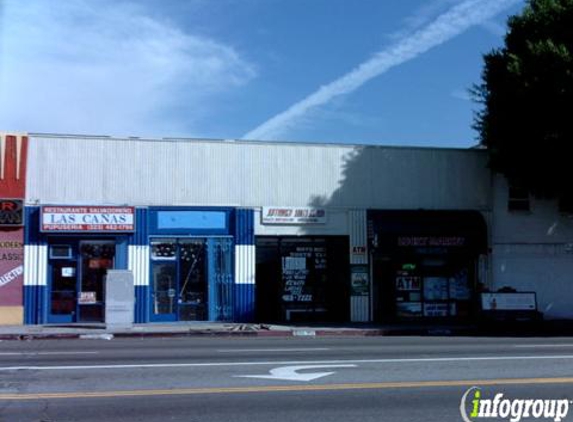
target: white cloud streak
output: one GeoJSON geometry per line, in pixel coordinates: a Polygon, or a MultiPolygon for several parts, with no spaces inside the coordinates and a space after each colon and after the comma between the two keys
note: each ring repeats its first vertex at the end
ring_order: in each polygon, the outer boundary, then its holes
{"type": "Polygon", "coordinates": [[[372,79],[399,65],[411,60],[433,48],[459,35],[469,28],[490,19],[511,6],[522,3],[522,0],[465,0],[439,16],[424,27],[397,41],[388,48],[377,53],[371,58],[340,78],[320,88],[299,102],[273,117],[244,135],[242,139],[278,139],[290,129],[297,125],[298,120],[303,118],[314,109],[328,103],[336,97],[351,93],[372,79]]]}
{"type": "Polygon", "coordinates": [[[118,135],[170,136],[193,131],[216,97],[245,84],[255,76],[256,70],[231,47],[208,38],[186,33],[172,23],[159,20],[148,10],[131,1],[101,0],[97,1],[79,0],[52,1],[40,0],[1,0],[5,6],[0,17],[0,126],[6,130],[17,130],[118,135]]]}

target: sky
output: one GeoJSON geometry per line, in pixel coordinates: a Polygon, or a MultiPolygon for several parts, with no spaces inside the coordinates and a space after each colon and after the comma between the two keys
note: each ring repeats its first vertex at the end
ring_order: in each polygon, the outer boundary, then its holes
{"type": "Polygon", "coordinates": [[[237,139],[414,146],[469,147],[478,143],[478,135],[472,127],[475,112],[481,108],[468,94],[473,85],[480,82],[484,54],[502,46],[508,16],[521,12],[526,0],[0,0],[0,131],[35,132],[121,136],[237,139]]]}

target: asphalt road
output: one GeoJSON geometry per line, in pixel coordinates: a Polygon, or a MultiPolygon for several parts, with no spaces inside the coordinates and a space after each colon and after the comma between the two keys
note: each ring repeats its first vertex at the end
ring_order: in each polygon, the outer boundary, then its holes
{"type": "MultiPolygon", "coordinates": [[[[465,393],[472,386],[479,387],[482,399],[492,399],[500,392],[504,399],[558,399],[571,406],[571,415],[563,419],[573,421],[573,348],[573,338],[475,338],[362,337],[356,338],[181,338],[149,339],[0,341],[0,422],[32,421],[56,422],[65,421],[275,421],[463,421],[459,406],[465,393]]],[[[466,399],[464,409],[469,413],[476,390],[471,390],[466,399]]],[[[497,420],[490,418],[475,418],[471,420],[497,420]]]]}

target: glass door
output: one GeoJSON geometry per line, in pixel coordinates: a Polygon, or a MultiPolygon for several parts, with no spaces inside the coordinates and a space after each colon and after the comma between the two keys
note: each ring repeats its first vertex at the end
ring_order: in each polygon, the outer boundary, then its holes
{"type": "Polygon", "coordinates": [[[115,241],[93,240],[85,241],[70,240],[55,244],[49,244],[50,284],[48,310],[48,323],[88,322],[104,322],[105,305],[105,278],[108,269],[114,268],[115,254],[115,241]]]}
{"type": "Polygon", "coordinates": [[[79,245],[80,255],[80,264],[81,272],[79,280],[78,305],[78,321],[85,322],[103,322],[105,317],[105,279],[108,269],[114,269],[115,249],[115,242],[111,241],[81,241],[79,245]]]}
{"type": "Polygon", "coordinates": [[[233,317],[233,268],[232,261],[233,243],[231,238],[182,238],[180,239],[159,239],[151,241],[151,286],[152,290],[151,315],[152,321],[203,321],[208,320],[231,321],[233,317]]]}
{"type": "Polygon", "coordinates": [[[200,238],[190,239],[181,240],[179,244],[179,259],[180,277],[178,299],[179,311],[179,320],[186,321],[203,321],[209,319],[207,304],[208,304],[208,294],[206,265],[207,259],[207,244],[206,239],[200,238]]]}
{"type": "Polygon", "coordinates": [[[74,322],[76,318],[77,304],[77,263],[73,254],[73,249],[71,245],[50,245],[49,250],[50,265],[51,269],[50,287],[48,309],[48,323],[65,323],[74,322]]]}
{"type": "Polygon", "coordinates": [[[152,310],[151,314],[154,321],[177,321],[177,303],[176,294],[178,286],[177,277],[178,268],[177,267],[177,241],[168,239],[166,240],[159,240],[151,242],[151,250],[152,310]]]}

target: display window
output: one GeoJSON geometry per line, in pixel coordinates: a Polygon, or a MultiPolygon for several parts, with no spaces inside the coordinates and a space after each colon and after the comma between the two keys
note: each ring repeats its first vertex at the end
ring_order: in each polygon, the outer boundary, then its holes
{"type": "Polygon", "coordinates": [[[313,321],[344,320],[348,319],[349,272],[347,239],[343,237],[261,237],[256,240],[257,250],[257,312],[260,320],[269,321],[313,321]]]}
{"type": "Polygon", "coordinates": [[[151,241],[151,255],[152,319],[156,321],[177,321],[232,320],[232,271],[232,238],[158,238],[151,241]]]}

